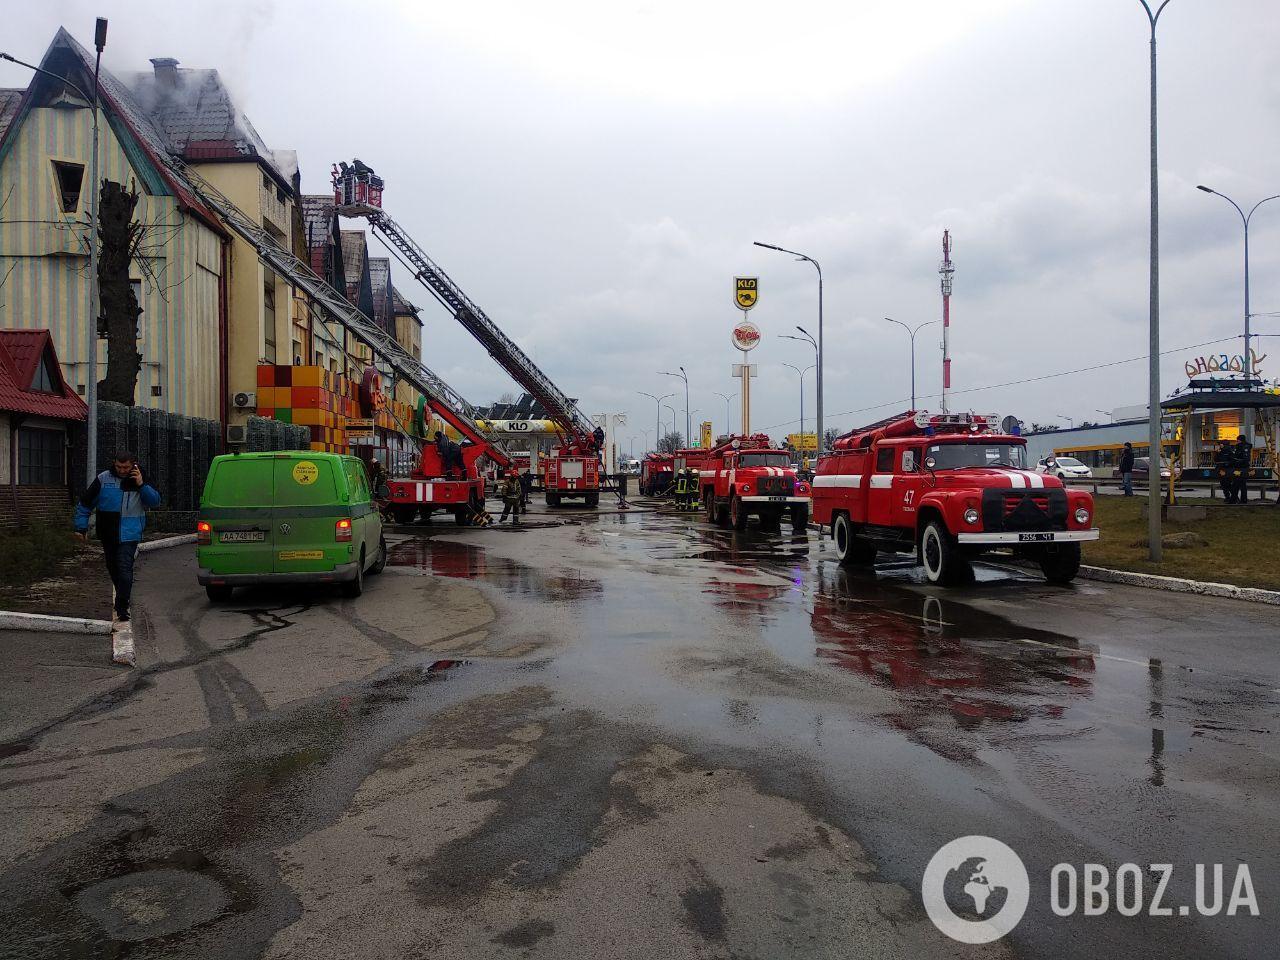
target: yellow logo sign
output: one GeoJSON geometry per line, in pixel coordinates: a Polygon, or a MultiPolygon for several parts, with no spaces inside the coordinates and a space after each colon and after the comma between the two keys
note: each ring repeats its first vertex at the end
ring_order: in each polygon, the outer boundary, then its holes
{"type": "Polygon", "coordinates": [[[735,277],[735,299],[737,307],[745,311],[749,310],[756,304],[758,297],[758,278],[752,277],[735,277]]]}
{"type": "Polygon", "coordinates": [[[705,449],[709,449],[713,446],[712,429],[713,426],[711,421],[704,421],[701,425],[701,446],[705,449]]]}
{"type": "Polygon", "coordinates": [[[323,559],[324,555],[323,550],[298,550],[294,551],[282,551],[278,552],[278,559],[283,561],[294,560],[314,560],[323,559]]]}
{"type": "Polygon", "coordinates": [[[316,482],[318,475],[318,469],[315,463],[310,461],[300,461],[293,466],[292,475],[294,481],[300,485],[310,485],[316,482]]]}

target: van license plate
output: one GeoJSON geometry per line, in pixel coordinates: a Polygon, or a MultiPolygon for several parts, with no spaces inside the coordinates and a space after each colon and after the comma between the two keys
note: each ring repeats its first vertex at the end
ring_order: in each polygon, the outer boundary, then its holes
{"type": "Polygon", "coordinates": [[[1019,536],[1019,542],[1029,542],[1052,541],[1056,538],[1053,533],[1021,533],[1019,536]]]}
{"type": "Polygon", "coordinates": [[[242,542],[260,542],[265,540],[265,532],[258,530],[251,530],[249,531],[231,531],[221,532],[219,536],[219,541],[223,543],[242,542]]]}

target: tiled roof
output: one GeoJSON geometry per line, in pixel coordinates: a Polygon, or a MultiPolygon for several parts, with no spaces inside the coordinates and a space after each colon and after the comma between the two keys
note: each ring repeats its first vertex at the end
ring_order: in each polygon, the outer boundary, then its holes
{"type": "Polygon", "coordinates": [[[43,416],[59,419],[84,420],[88,414],[86,405],[63,378],[49,331],[45,329],[32,330],[0,330],[0,410],[43,416]],[[49,371],[60,392],[51,393],[30,388],[38,363],[47,354],[50,359],[49,371]]]}
{"type": "Polygon", "coordinates": [[[392,285],[393,311],[395,315],[412,315],[417,317],[420,311],[414,304],[404,297],[402,293],[392,285]]]}
{"type": "Polygon", "coordinates": [[[364,232],[359,230],[341,230],[341,245],[343,257],[343,272],[347,282],[349,299],[357,292],[351,288],[358,287],[364,268],[367,255],[367,244],[364,232]]]}
{"type": "Polygon", "coordinates": [[[326,268],[330,249],[333,242],[332,232],[335,208],[332,195],[304,195],[300,198],[301,213],[303,224],[303,239],[310,252],[310,262],[313,270],[326,279],[331,279],[326,268]]]}
{"type": "MultiPolygon", "coordinates": [[[[171,153],[191,159],[212,159],[232,157],[257,157],[287,183],[292,179],[278,164],[276,155],[265,143],[235,102],[217,70],[181,68],[173,68],[174,83],[170,85],[158,79],[154,71],[121,73],[121,78],[145,113],[151,118],[171,153]]],[[[292,161],[296,167],[296,153],[292,161]]]]}
{"type": "Polygon", "coordinates": [[[5,132],[17,113],[25,90],[21,89],[0,89],[0,138],[2,138],[5,132]]]}

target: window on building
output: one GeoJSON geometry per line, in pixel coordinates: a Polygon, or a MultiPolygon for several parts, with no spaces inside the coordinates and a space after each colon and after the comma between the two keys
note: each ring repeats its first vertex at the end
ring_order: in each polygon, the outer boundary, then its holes
{"type": "Polygon", "coordinates": [[[58,381],[50,365],[50,357],[46,351],[41,357],[32,378],[31,389],[49,393],[59,393],[58,381]]]}
{"type": "Polygon", "coordinates": [[[268,282],[264,288],[264,360],[273,365],[277,363],[277,354],[275,336],[275,295],[274,284],[268,282]]]}
{"type": "Polygon", "coordinates": [[[302,344],[300,340],[295,339],[292,341],[293,357],[293,363],[296,365],[304,365],[302,344]]]}
{"type": "Polygon", "coordinates": [[[65,447],[63,431],[37,428],[21,428],[18,433],[19,484],[58,485],[65,482],[65,447]]]}
{"type": "Polygon", "coordinates": [[[272,187],[272,182],[268,174],[264,172],[262,175],[263,188],[269,191],[272,187]]]}
{"type": "Polygon", "coordinates": [[[78,210],[79,200],[83,182],[84,168],[81,164],[68,163],[57,161],[52,161],[60,197],[62,212],[74,213],[78,210]]]}

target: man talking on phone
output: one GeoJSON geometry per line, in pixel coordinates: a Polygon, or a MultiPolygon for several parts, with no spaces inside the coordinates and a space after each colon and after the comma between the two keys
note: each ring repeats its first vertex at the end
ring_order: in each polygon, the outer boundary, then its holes
{"type": "Polygon", "coordinates": [[[161,500],[161,494],[146,482],[133,453],[121,452],[114,455],[112,468],[99,474],[81,497],[75,511],[74,525],[77,537],[86,538],[90,515],[97,510],[97,535],[102,544],[106,566],[115,590],[115,619],[121,622],[129,621],[134,562],[145,527],[145,509],[157,506],[161,500]]]}

